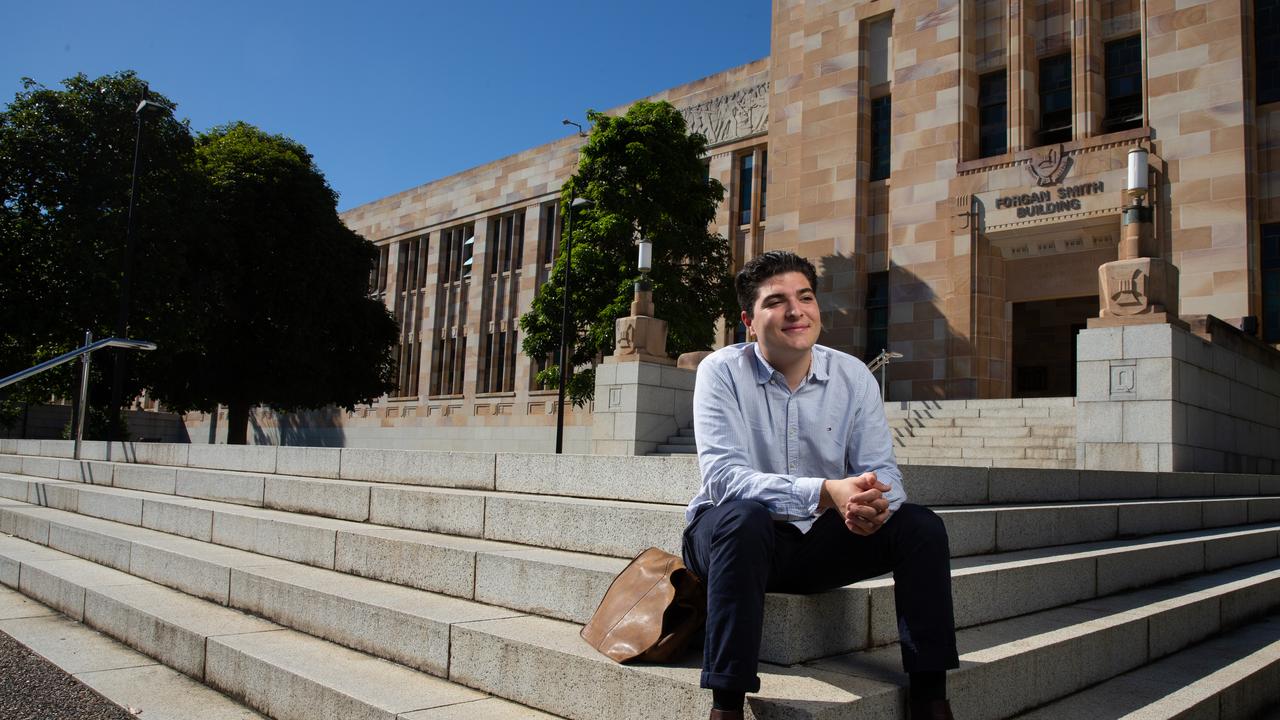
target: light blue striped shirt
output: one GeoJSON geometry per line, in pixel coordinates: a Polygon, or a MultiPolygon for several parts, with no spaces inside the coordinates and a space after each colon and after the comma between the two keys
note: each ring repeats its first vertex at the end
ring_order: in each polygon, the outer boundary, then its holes
{"type": "Polygon", "coordinates": [[[874,378],[863,363],[848,354],[815,344],[809,374],[795,391],[790,390],[783,375],[771,367],[758,352],[756,342],[724,347],[704,359],[697,368],[693,413],[702,487],[686,510],[686,521],[692,520],[698,508],[733,499],[754,499],[767,507],[775,519],[791,521],[806,532],[812,524],[821,496],[822,482],[875,471],[879,480],[892,488],[886,495],[894,512],[906,498],[878,388],[874,378]]]}

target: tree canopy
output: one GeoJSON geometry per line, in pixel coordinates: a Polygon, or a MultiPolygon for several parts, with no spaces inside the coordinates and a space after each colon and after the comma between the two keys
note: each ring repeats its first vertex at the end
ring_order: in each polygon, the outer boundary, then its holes
{"type": "Polygon", "coordinates": [[[207,408],[219,403],[228,405],[229,441],[244,443],[248,409],[261,403],[286,411],[334,404],[349,407],[375,398],[389,389],[392,370],[391,350],[398,335],[395,322],[383,305],[367,296],[369,273],[377,254],[372,244],[342,224],[336,212],[336,196],[302,144],[241,122],[202,133],[196,144],[196,166],[204,183],[214,241],[194,250],[200,258],[200,271],[190,287],[199,304],[194,322],[201,342],[176,354],[166,373],[156,377],[155,395],[175,408],[207,408]]]}
{"type": "MultiPolygon", "coordinates": [[[[336,196],[302,144],[237,122],[193,137],[188,124],[163,111],[143,111],[129,320],[130,336],[157,342],[159,350],[135,357],[124,390],[129,399],[145,388],[176,411],[229,406],[232,442],[244,442],[249,407],[261,403],[285,410],[357,403],[377,397],[388,389],[396,322],[382,305],[366,296],[375,247],[343,225],[336,212],[336,196]]],[[[7,374],[77,346],[87,328],[100,338],[113,333],[119,304],[138,104],[147,86],[132,72],[123,72],[91,80],[79,74],[53,90],[29,81],[0,116],[0,366],[7,374]]],[[[73,371],[65,368],[0,392],[0,425],[12,420],[15,404],[73,395],[73,371]]],[[[107,405],[110,373],[95,372],[90,403],[107,405]]],[[[151,103],[174,108],[166,97],[151,92],[151,103]]],[[[108,369],[97,353],[94,369],[108,369]]]]}
{"type": "MultiPolygon", "coordinates": [[[[717,318],[733,316],[736,308],[730,272],[731,254],[727,239],[708,231],[724,193],[724,185],[709,177],[702,159],[707,146],[704,136],[688,133],[682,115],[668,102],[638,102],[619,118],[592,111],[587,114],[594,127],[581,151],[578,168],[562,189],[561,206],[567,209],[575,196],[590,202],[574,211],[572,226],[572,275],[570,285],[570,358],[575,371],[566,389],[575,404],[584,404],[594,393],[594,369],[584,369],[601,355],[612,352],[616,319],[627,314],[639,275],[636,265],[636,233],[653,242],[653,268],[648,276],[653,288],[656,315],[668,323],[668,352],[673,355],[712,347],[717,318]]],[[[548,281],[541,286],[520,324],[526,334],[522,350],[532,358],[554,357],[559,348],[566,254],[559,254],[548,281]]],[[[560,373],[554,364],[540,374],[539,380],[555,386],[560,373]]]]}
{"type": "MultiPolygon", "coordinates": [[[[135,137],[135,108],[146,86],[132,71],[91,79],[81,74],[63,81],[63,89],[50,89],[25,78],[24,88],[0,114],[0,329],[0,368],[13,372],[78,346],[86,329],[99,338],[113,334],[118,312],[135,137]]],[[[187,275],[184,247],[190,227],[200,227],[193,139],[186,124],[160,112],[161,117],[146,117],[138,201],[130,318],[132,334],[171,348],[184,332],[179,315],[182,279],[187,275]]],[[[10,420],[21,403],[73,396],[74,367],[69,365],[10,388],[0,406],[0,423],[10,420]]],[[[95,377],[110,376],[111,362],[127,351],[112,351],[95,354],[95,377]]],[[[125,397],[134,397],[143,386],[137,370],[126,375],[125,397]]],[[[94,381],[91,397],[98,406],[107,403],[108,385],[94,381]]],[[[159,106],[173,106],[165,96],[153,94],[149,98],[159,106]]]]}

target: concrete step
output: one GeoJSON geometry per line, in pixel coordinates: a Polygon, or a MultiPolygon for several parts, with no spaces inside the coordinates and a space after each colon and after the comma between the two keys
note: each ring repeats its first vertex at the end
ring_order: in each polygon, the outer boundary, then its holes
{"type": "Polygon", "coordinates": [[[691,430],[688,435],[678,434],[669,437],[668,442],[669,445],[673,445],[688,446],[692,447],[696,446],[696,441],[691,430]]]}
{"type": "MultiPolygon", "coordinates": [[[[416,539],[461,551],[512,549],[484,542],[491,541],[630,558],[653,545],[677,554],[684,523],[684,506],[557,496],[394,486],[369,490],[386,496],[383,512],[370,500],[371,516],[399,527],[294,513],[295,508],[322,512],[348,501],[363,502],[340,481],[285,480],[293,490],[270,502],[289,511],[227,504],[228,489],[219,485],[220,473],[211,473],[184,488],[189,494],[210,496],[213,500],[0,474],[0,496],[141,525],[257,552],[274,546],[287,554],[276,556],[332,568],[338,537],[364,546],[416,539]],[[431,531],[431,536],[405,535],[405,528],[431,531]]],[[[1072,494],[1071,488],[1022,488],[997,480],[996,496],[1022,503],[996,506],[941,507],[936,510],[947,525],[953,557],[1109,539],[1280,520],[1280,496],[1028,503],[1037,489],[1052,495],[1072,494]]],[[[1075,494],[1079,495],[1080,474],[1064,473],[1065,483],[1076,482],[1075,494]]],[[[360,515],[357,503],[347,515],[360,515]]]]}
{"type": "MultiPolygon", "coordinates": [[[[410,625],[435,628],[435,636],[447,636],[447,626],[458,618],[510,616],[506,608],[583,623],[627,560],[546,549],[512,547],[475,551],[467,564],[439,564],[430,582],[382,563],[372,563],[373,578],[445,592],[490,606],[435,596],[335,572],[64,511],[15,503],[0,509],[0,530],[217,602],[232,605],[362,650],[376,650],[359,642],[382,642],[378,654],[432,672],[444,664],[439,644],[409,652],[358,622],[342,635],[326,635],[307,619],[322,611],[278,609],[271,602],[314,604],[358,618],[386,615],[374,628],[410,625]]],[[[1120,591],[1147,583],[1280,555],[1280,522],[1243,529],[1230,528],[965,558],[952,561],[957,623],[964,627],[1120,591]]],[[[814,595],[769,594],[761,657],[783,665],[897,640],[891,579],[885,577],[814,595]]]]}
{"type": "Polygon", "coordinates": [[[1160,660],[1018,717],[1022,720],[1107,720],[1123,718],[1172,718],[1176,717],[1241,718],[1255,717],[1269,708],[1280,709],[1280,618],[1274,615],[1267,618],[1205,641],[1160,660]]]}
{"type": "MultiPolygon", "coordinates": [[[[1151,497],[1208,497],[1230,495],[1280,495],[1280,475],[1191,473],[1138,473],[1095,471],[1051,472],[1007,468],[965,469],[938,463],[972,464],[978,460],[937,458],[920,465],[915,458],[902,469],[911,501],[932,506],[1014,501],[1018,498],[1058,501],[1151,497]]],[[[538,495],[557,495],[683,505],[698,492],[700,480],[696,457],[630,457],[497,454],[488,482],[473,481],[479,490],[538,495]]],[[[195,486],[202,475],[215,478],[228,471],[123,462],[84,461],[0,454],[0,472],[173,494],[177,492],[177,471],[184,469],[183,491],[195,486]]],[[[323,448],[271,448],[282,453],[276,463],[290,472],[253,472],[229,481],[247,490],[238,501],[245,504],[267,504],[290,495],[308,497],[312,492],[294,493],[300,479],[335,480],[340,468],[334,461],[325,467],[318,463],[284,463],[289,451],[339,452],[323,448]]],[[[402,451],[387,451],[393,470],[396,463],[409,469],[376,473],[371,467],[358,474],[382,478],[348,480],[357,499],[371,488],[406,487],[454,488],[474,458],[465,457],[457,468],[437,468],[419,475],[409,471],[425,462],[451,463],[451,454],[426,453],[410,463],[402,451]]],[[[231,453],[223,464],[244,465],[249,463],[231,453]]],[[[369,510],[358,499],[351,513],[356,516],[369,510]]],[[[466,495],[465,487],[454,499],[466,495]]]]}
{"type": "MultiPolygon", "coordinates": [[[[1000,718],[1034,707],[1142,665],[1270,612],[1280,603],[1280,561],[1272,560],[1150,589],[1028,615],[961,631],[962,668],[952,673],[949,685],[958,718],[1000,718]]],[[[578,625],[546,618],[525,617],[465,624],[455,631],[450,679],[571,718],[595,718],[611,714],[632,717],[704,718],[707,714],[710,693],[698,690],[698,660],[670,666],[618,666],[585,647],[577,637],[578,625]],[[546,682],[547,677],[578,679],[572,682],[546,682]]],[[[901,717],[904,709],[897,647],[885,647],[786,668],[764,665],[761,693],[748,699],[755,718],[828,718],[901,717]]]]}
{"type": "Polygon", "coordinates": [[[12,590],[0,588],[0,629],[114,703],[140,717],[156,720],[182,720],[199,717],[203,720],[267,720],[263,716],[220,693],[80,623],[63,616],[53,609],[12,590]]]}
{"type": "MultiPolygon", "coordinates": [[[[157,660],[280,720],[321,717],[370,718],[404,717],[419,720],[459,716],[459,705],[466,704],[464,716],[482,718],[549,717],[450,682],[331,643],[71,556],[60,559],[20,560],[18,587],[23,594],[43,602],[157,660]]],[[[8,537],[5,547],[15,547],[23,541],[8,537]]]]}
{"type": "Polygon", "coordinates": [[[664,454],[668,456],[683,455],[696,456],[697,451],[695,445],[689,444],[673,444],[669,443],[659,445],[654,452],[664,454]]]}

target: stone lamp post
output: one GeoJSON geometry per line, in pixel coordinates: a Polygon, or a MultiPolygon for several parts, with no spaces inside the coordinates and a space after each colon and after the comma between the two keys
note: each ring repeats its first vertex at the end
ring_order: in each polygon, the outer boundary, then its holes
{"type": "Polygon", "coordinates": [[[654,317],[654,306],[651,286],[647,279],[652,266],[652,243],[638,232],[636,236],[638,249],[638,266],[643,278],[635,284],[635,293],[630,315],[617,320],[615,327],[615,351],[611,357],[613,362],[641,361],[666,365],[675,364],[666,354],[667,322],[654,317]]]}
{"type": "Polygon", "coordinates": [[[1093,328],[1137,324],[1169,323],[1183,325],[1178,316],[1178,269],[1168,260],[1158,257],[1152,226],[1152,207],[1143,201],[1148,194],[1148,151],[1143,148],[1135,148],[1128,153],[1127,194],[1132,202],[1123,209],[1121,238],[1116,261],[1105,263],[1099,267],[1100,317],[1088,319],[1088,327],[1093,328]]]}

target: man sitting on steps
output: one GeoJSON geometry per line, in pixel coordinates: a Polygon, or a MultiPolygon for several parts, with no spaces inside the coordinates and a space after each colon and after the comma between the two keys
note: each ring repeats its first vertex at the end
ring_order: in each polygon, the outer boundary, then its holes
{"type": "Polygon", "coordinates": [[[757,668],[766,591],[815,593],[893,571],[903,668],[910,674],[910,718],[952,718],[945,690],[945,670],[958,666],[951,595],[948,540],[942,521],[926,508],[906,503],[878,388],[866,366],[851,356],[816,344],[821,327],[814,266],[794,253],[774,251],[750,260],[735,279],[743,319],[756,341],[722,348],[699,363],[694,396],[694,425],[703,486],[687,508],[683,550],[686,565],[706,581],[708,612],[701,686],[713,690],[712,720],[742,718],[745,693],[759,691],[757,668]]]}

